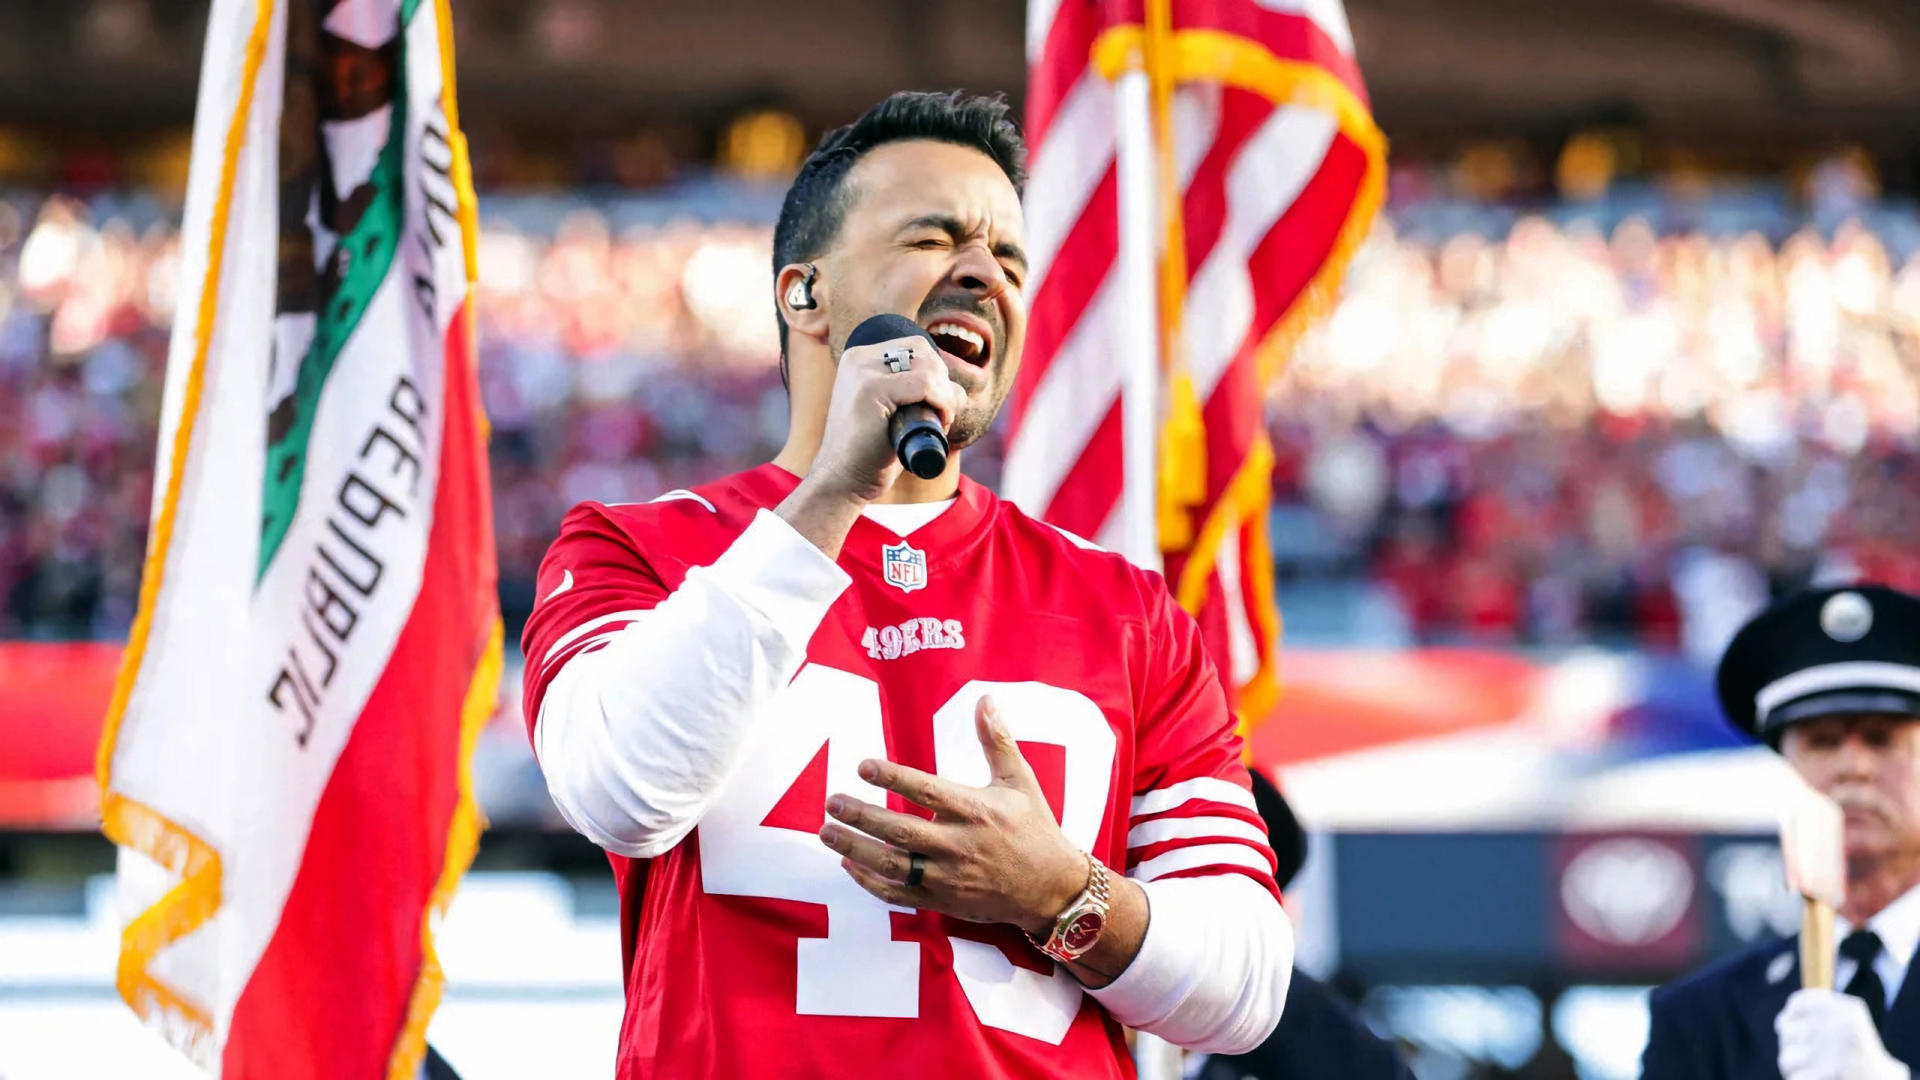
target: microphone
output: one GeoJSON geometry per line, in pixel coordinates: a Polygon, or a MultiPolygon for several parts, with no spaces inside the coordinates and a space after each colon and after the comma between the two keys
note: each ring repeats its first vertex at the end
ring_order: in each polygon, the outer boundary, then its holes
{"type": "MultiPolygon", "coordinates": [[[[925,403],[910,403],[899,406],[890,419],[889,432],[897,457],[905,468],[922,479],[932,479],[941,475],[946,468],[949,450],[946,434],[935,411],[925,403]]],[[[918,336],[926,340],[938,357],[938,347],[925,329],[906,316],[889,313],[871,316],[852,329],[845,343],[846,348],[861,347],[906,337],[918,336]]]]}

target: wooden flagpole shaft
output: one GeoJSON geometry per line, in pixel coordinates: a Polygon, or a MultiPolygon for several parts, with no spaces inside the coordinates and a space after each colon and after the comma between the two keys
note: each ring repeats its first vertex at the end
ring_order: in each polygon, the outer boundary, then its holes
{"type": "Polygon", "coordinates": [[[1811,897],[1805,897],[1799,946],[1803,988],[1832,990],[1836,957],[1834,938],[1835,928],[1835,913],[1833,907],[1825,901],[1811,897]]]}

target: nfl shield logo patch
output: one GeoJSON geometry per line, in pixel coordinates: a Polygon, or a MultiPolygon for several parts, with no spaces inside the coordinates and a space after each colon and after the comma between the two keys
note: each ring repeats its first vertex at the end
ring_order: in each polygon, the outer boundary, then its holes
{"type": "Polygon", "coordinates": [[[907,593],[922,588],[927,584],[927,571],[925,554],[904,542],[894,545],[883,546],[883,571],[885,581],[907,593]]]}

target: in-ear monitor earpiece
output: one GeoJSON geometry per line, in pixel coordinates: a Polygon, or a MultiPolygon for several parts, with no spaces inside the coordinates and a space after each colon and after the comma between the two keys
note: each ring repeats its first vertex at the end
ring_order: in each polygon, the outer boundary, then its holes
{"type": "Polygon", "coordinates": [[[808,263],[803,277],[795,280],[786,294],[786,301],[789,308],[795,310],[811,310],[817,306],[811,290],[812,283],[817,273],[816,267],[812,264],[808,263]]]}

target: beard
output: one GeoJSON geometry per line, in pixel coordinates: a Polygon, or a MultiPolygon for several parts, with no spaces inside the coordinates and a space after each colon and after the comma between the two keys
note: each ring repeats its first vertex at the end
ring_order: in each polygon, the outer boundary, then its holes
{"type": "Polygon", "coordinates": [[[989,380],[983,391],[985,400],[978,400],[970,394],[960,408],[947,432],[950,447],[957,450],[972,444],[985,435],[995,420],[1011,388],[1012,377],[1003,375],[997,358],[994,367],[988,372],[989,380]]]}
{"type": "Polygon", "coordinates": [[[962,409],[947,432],[947,436],[950,447],[955,450],[963,449],[975,442],[989,430],[997,409],[971,406],[962,409]]]}

